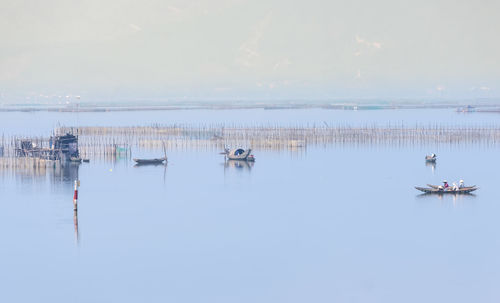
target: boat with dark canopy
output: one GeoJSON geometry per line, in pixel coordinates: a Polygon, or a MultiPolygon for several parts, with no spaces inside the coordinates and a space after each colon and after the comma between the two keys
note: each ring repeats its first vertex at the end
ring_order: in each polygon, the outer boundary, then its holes
{"type": "Polygon", "coordinates": [[[251,153],[252,150],[250,149],[245,150],[240,148],[236,149],[230,150],[226,148],[221,154],[225,155],[229,160],[239,160],[248,161],[252,162],[255,161],[255,158],[251,153]]]}

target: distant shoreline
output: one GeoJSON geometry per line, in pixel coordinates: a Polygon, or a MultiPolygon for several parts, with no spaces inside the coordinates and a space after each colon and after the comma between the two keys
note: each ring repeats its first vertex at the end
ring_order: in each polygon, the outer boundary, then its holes
{"type": "Polygon", "coordinates": [[[500,104],[492,103],[476,103],[476,104],[456,102],[457,103],[450,103],[428,104],[430,103],[416,104],[412,103],[374,104],[339,103],[331,104],[326,103],[322,104],[317,103],[309,104],[228,104],[224,103],[214,104],[166,105],[109,105],[93,105],[89,104],[73,105],[42,105],[32,104],[28,105],[16,104],[9,105],[5,104],[0,106],[0,112],[37,112],[41,111],[52,112],[107,112],[130,111],[159,111],[182,110],[245,110],[252,109],[275,110],[312,109],[339,110],[386,110],[409,109],[456,109],[460,111],[491,112],[500,112],[500,104]]]}

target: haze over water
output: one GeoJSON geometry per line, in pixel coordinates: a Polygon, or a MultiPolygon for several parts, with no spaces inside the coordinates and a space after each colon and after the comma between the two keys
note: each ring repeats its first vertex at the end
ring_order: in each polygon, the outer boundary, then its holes
{"type": "Polygon", "coordinates": [[[495,127],[500,126],[500,115],[496,113],[458,113],[450,109],[432,109],[362,110],[355,111],[347,110],[316,109],[286,110],[244,109],[236,110],[174,110],[95,112],[47,112],[43,111],[23,112],[0,112],[0,129],[4,135],[25,135],[48,136],[53,129],[59,126],[132,126],[174,125],[197,126],[217,125],[253,127],[258,126],[310,127],[317,126],[350,126],[354,127],[365,126],[391,127],[400,126],[413,127],[418,126],[423,127],[434,126],[495,127]]]}
{"type": "Polygon", "coordinates": [[[216,303],[335,302],[500,302],[500,225],[499,220],[500,80],[500,1],[399,0],[316,0],[302,1],[196,0],[16,1],[2,0],[0,8],[0,302],[212,302],[216,303]],[[479,186],[471,195],[423,195],[413,187],[440,183],[445,180],[479,186]],[[255,163],[225,161],[225,148],[251,148],[255,163]],[[167,165],[134,167],[135,159],[156,159],[168,155],[167,165]],[[14,158],[15,153],[46,158],[68,158],[77,164],[37,158],[14,158]],[[78,211],[73,210],[73,183],[80,181],[78,211]],[[77,136],[60,137],[51,149],[47,138],[68,133],[77,136]],[[437,154],[435,166],[424,161],[424,155],[437,154]]]}
{"type": "MultiPolygon", "coordinates": [[[[308,146],[293,150],[254,150],[255,164],[224,162],[223,156],[212,150],[167,150],[169,161],[167,166],[134,167],[131,159],[125,157],[112,162],[101,159],[59,170],[50,169],[35,176],[32,172],[0,171],[0,269],[0,300],[4,302],[385,302],[497,302],[500,294],[497,286],[500,280],[499,196],[496,189],[500,183],[498,146],[454,145],[345,145],[308,146]],[[452,182],[462,179],[481,188],[473,195],[422,196],[412,186],[439,183],[444,179],[452,182]],[[76,175],[81,181],[76,233],[72,204],[74,179],[76,175]],[[439,156],[436,166],[426,166],[423,157],[433,151],[439,156]]],[[[327,123],[333,125],[385,125],[392,123],[471,126],[480,125],[498,126],[497,115],[475,113],[464,115],[449,110],[365,111],[299,110],[277,111],[252,110],[224,111],[195,111],[122,112],[114,113],[0,113],[0,124],[5,134],[49,135],[55,125],[142,125],[179,123],[193,125],[216,123],[244,125],[307,125],[327,123]]],[[[133,148],[133,156],[158,156],[163,151],[133,148]]]]}

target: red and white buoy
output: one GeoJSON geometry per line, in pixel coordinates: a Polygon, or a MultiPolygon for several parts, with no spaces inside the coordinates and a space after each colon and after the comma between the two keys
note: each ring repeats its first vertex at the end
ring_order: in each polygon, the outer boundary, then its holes
{"type": "Polygon", "coordinates": [[[78,181],[80,180],[75,180],[74,187],[74,197],[73,201],[74,203],[74,211],[76,212],[78,208],[78,187],[80,182],[78,181]]]}

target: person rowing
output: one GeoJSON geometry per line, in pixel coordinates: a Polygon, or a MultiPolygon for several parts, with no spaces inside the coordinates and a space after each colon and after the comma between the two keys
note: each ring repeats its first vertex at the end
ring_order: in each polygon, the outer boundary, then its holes
{"type": "Polygon", "coordinates": [[[464,188],[465,186],[464,187],[464,182],[465,181],[461,180],[459,182],[459,188],[464,188]]]}

